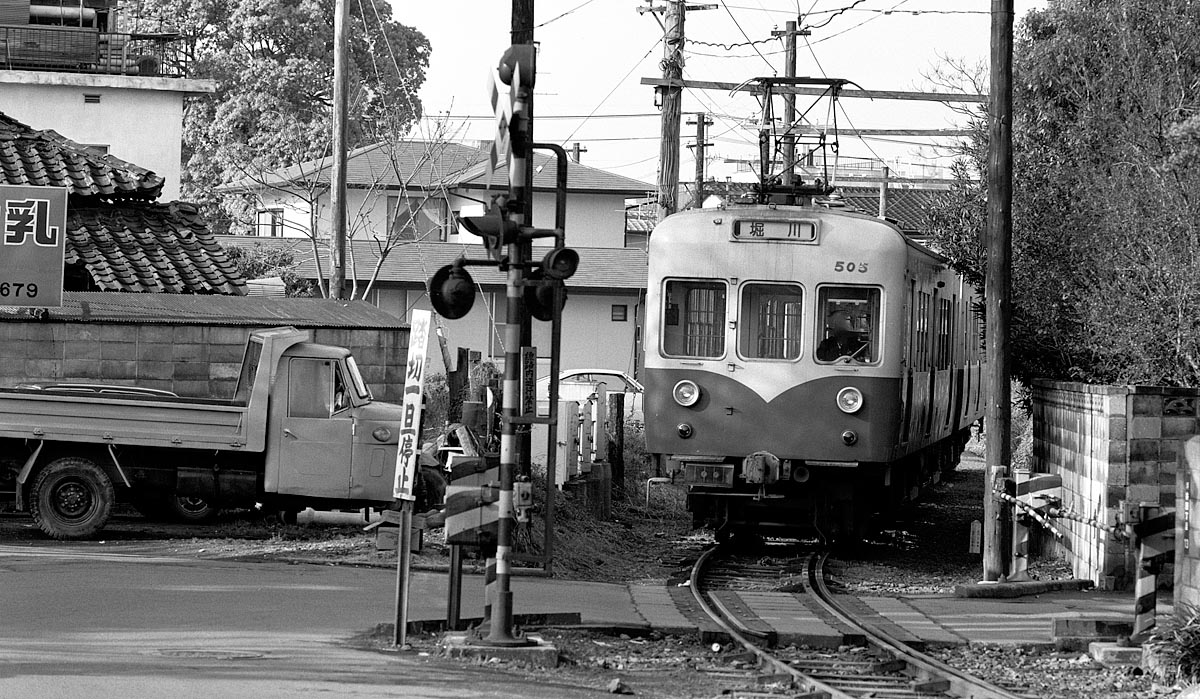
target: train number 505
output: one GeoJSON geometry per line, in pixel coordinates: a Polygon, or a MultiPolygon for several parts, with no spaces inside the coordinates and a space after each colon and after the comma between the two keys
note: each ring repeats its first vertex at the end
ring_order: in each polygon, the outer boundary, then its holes
{"type": "Polygon", "coordinates": [[[851,272],[866,273],[868,270],[868,262],[841,261],[835,261],[834,272],[851,272]]]}

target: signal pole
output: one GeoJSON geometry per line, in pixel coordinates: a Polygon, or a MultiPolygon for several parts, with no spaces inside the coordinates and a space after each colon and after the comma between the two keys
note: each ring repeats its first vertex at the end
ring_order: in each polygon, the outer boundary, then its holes
{"type": "Polygon", "coordinates": [[[1012,220],[1012,92],[1013,0],[991,0],[991,71],[989,133],[987,244],[987,267],[985,280],[987,359],[989,369],[987,385],[989,395],[985,419],[986,449],[986,477],[984,487],[983,569],[985,581],[998,581],[1003,577],[1005,560],[1000,523],[1001,508],[991,491],[1002,490],[1011,465],[1011,408],[1009,346],[1012,220]]]}

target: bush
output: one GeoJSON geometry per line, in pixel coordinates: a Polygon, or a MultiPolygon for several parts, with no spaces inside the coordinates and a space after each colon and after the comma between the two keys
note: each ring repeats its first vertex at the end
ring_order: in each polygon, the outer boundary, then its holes
{"type": "Polygon", "coordinates": [[[1143,668],[1156,682],[1167,685],[1181,684],[1190,685],[1200,683],[1200,608],[1182,603],[1176,611],[1154,630],[1143,646],[1143,668]]]}

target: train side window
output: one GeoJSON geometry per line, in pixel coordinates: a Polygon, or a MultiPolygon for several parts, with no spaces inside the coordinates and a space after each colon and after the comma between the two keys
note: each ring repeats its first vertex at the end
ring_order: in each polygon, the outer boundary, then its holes
{"type": "Polygon", "coordinates": [[[774,283],[748,283],[742,288],[738,330],[738,352],[745,358],[793,360],[800,357],[803,313],[803,293],[799,285],[774,283]]]}
{"type": "Polygon", "coordinates": [[[725,355],[726,286],[724,282],[707,280],[671,280],[666,283],[663,296],[662,349],[664,355],[678,357],[717,358],[725,355]]]}
{"type": "Polygon", "coordinates": [[[874,363],[879,361],[881,355],[880,320],[880,290],[876,288],[858,287],[825,286],[818,289],[818,317],[820,322],[815,355],[818,362],[827,363],[851,361],[862,363],[874,363]]]}

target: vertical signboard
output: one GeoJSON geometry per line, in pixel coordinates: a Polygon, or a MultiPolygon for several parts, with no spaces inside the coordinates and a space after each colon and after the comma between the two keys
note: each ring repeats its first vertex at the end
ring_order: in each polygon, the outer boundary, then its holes
{"type": "Polygon", "coordinates": [[[57,187],[0,185],[0,299],[0,306],[56,308],[61,306],[65,257],[67,188],[57,187]]]}
{"type": "MultiPolygon", "coordinates": [[[[430,332],[431,311],[417,309],[412,311],[410,324],[408,357],[405,370],[405,383],[402,418],[395,472],[394,498],[409,501],[415,501],[414,484],[420,449],[420,419],[428,340],[430,332]]],[[[407,543],[401,541],[401,547],[407,543]]]]}

